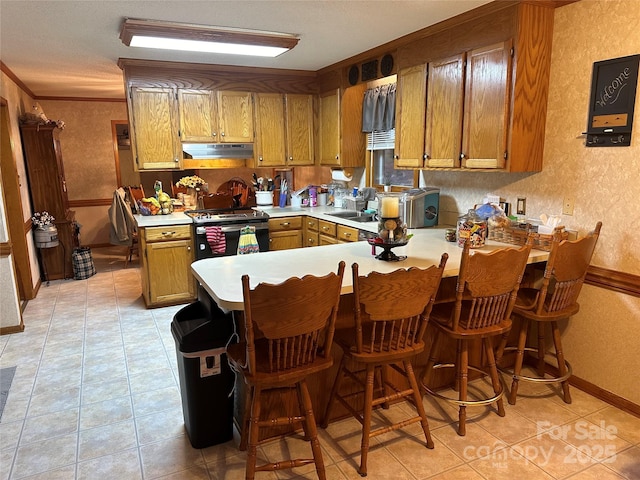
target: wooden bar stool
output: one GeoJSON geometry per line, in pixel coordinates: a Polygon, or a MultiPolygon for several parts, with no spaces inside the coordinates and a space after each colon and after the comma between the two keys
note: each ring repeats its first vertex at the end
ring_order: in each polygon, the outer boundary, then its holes
{"type": "Polygon", "coordinates": [[[520,248],[504,248],[485,254],[478,251],[470,252],[470,245],[468,241],[464,245],[456,291],[456,302],[436,304],[432,310],[430,323],[435,329],[427,363],[423,371],[423,386],[427,393],[458,405],[459,409],[458,435],[466,435],[466,407],[496,403],[499,416],[505,415],[502,397],[504,389],[496,367],[492,338],[509,331],[511,327],[511,315],[533,240],[529,238],[528,243],[520,248]],[[458,398],[456,399],[439,394],[428,387],[430,374],[433,370],[446,367],[455,367],[458,398]],[[491,377],[494,395],[489,398],[478,400],[467,400],[468,373],[470,369],[491,377]],[[436,364],[439,354],[439,340],[442,334],[456,341],[457,349],[455,364],[436,364]],[[486,367],[469,365],[469,343],[475,340],[481,340],[486,359],[486,367]]]}
{"type": "Polygon", "coordinates": [[[571,366],[564,358],[558,321],[571,317],[579,311],[578,299],[599,235],[602,223],[598,222],[593,231],[581,239],[574,241],[564,241],[554,240],[546,266],[540,289],[524,288],[519,291],[513,315],[521,320],[517,347],[506,347],[508,337],[504,336],[498,350],[497,358],[500,363],[504,351],[517,351],[514,369],[500,368],[501,371],[512,376],[512,384],[508,403],[515,405],[519,380],[541,383],[562,383],[564,403],[571,403],[571,399],[568,380],[572,373],[571,366]],[[547,349],[545,343],[547,323],[551,325],[552,338],[554,343],[558,374],[553,376],[545,376],[546,358],[547,349]],[[522,370],[525,352],[535,352],[537,357],[537,376],[523,375],[522,370]],[[536,348],[526,347],[527,333],[532,322],[537,323],[538,341],[536,348]]]}
{"type": "Polygon", "coordinates": [[[256,471],[272,471],[297,467],[314,463],[320,480],[326,478],[311,400],[306,381],[308,376],[331,367],[333,362],[331,350],[345,264],[340,261],[337,274],[333,273],[320,277],[308,275],[301,278],[293,277],[280,284],[261,283],[251,290],[248,274],[242,276],[246,341],[228,347],[227,355],[232,369],[240,373],[248,387],[242,432],[241,447],[248,442],[248,452],[246,470],[246,479],[254,479],[256,471]],[[306,439],[311,443],[313,458],[292,459],[256,466],[259,428],[299,424],[303,427],[306,439]],[[261,417],[263,391],[296,389],[299,411],[284,417],[266,419],[261,417]]]}
{"type": "Polygon", "coordinates": [[[355,310],[354,314],[355,324],[353,328],[337,330],[336,341],[343,351],[342,361],[332,389],[323,420],[322,426],[326,429],[336,398],[362,425],[361,463],[358,471],[362,477],[367,475],[367,461],[370,438],[420,422],[429,449],[433,446],[419,388],[411,362],[412,358],[424,350],[424,334],[429,316],[448,256],[443,254],[439,265],[424,270],[416,268],[400,269],[388,274],[373,272],[363,277],[358,275],[358,265],[354,262],[352,269],[355,310]],[[389,402],[402,399],[413,405],[419,415],[371,431],[371,419],[373,408],[382,405],[388,408],[389,402]],[[408,380],[408,386],[398,387],[389,381],[385,369],[388,365],[408,380]],[[342,395],[340,387],[344,378],[352,378],[361,388],[358,392],[342,395]],[[364,394],[364,405],[362,413],[355,409],[349,401],[364,394]],[[379,370],[382,384],[374,400],[375,375],[379,370]],[[365,380],[361,380],[364,372],[365,380]]]}

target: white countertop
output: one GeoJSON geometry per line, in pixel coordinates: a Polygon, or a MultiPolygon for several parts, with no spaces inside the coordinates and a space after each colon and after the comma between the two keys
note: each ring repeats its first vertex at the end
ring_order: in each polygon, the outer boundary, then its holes
{"type": "Polygon", "coordinates": [[[167,215],[151,215],[145,216],[137,214],[134,217],[137,227],[142,228],[175,225],[192,224],[192,219],[183,212],[175,212],[167,215]]]}
{"type": "MultiPolygon", "coordinates": [[[[444,241],[444,228],[410,229],[414,235],[406,246],[395,248],[394,253],[407,256],[407,260],[396,262],[389,262],[378,260],[372,254],[372,248],[367,242],[355,242],[277,251],[264,252],[256,254],[222,257],[200,260],[193,263],[192,268],[195,277],[222,308],[230,310],[243,310],[243,301],[241,276],[247,273],[250,277],[251,288],[261,282],[280,283],[292,276],[302,277],[306,274],[323,275],[336,270],[340,260],[345,260],[346,266],[342,289],[343,294],[352,293],[351,265],[356,261],[359,265],[359,272],[363,276],[374,270],[385,273],[412,266],[423,268],[439,263],[441,255],[446,252],[449,257],[444,273],[444,277],[457,276],[462,252],[462,248],[453,243],[444,241]]],[[[280,214],[274,213],[273,217],[297,214],[309,214],[317,218],[326,210],[319,210],[332,207],[318,207],[314,209],[304,208],[293,210],[288,208],[271,210],[280,210],[280,214]]],[[[548,251],[532,250],[527,263],[535,263],[548,260],[548,251]]],[[[488,252],[497,248],[514,246],[487,240],[487,245],[475,252],[488,252]]],[[[376,253],[383,251],[378,247],[376,253]]]]}

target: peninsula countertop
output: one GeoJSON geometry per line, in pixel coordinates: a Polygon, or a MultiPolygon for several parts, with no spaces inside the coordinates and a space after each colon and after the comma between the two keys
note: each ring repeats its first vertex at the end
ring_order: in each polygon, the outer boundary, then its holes
{"type": "MultiPolygon", "coordinates": [[[[444,228],[410,229],[414,235],[406,246],[394,248],[394,254],[408,256],[405,260],[397,262],[378,261],[372,253],[372,247],[366,242],[353,242],[314,247],[264,252],[256,254],[212,258],[196,261],[191,266],[193,274],[221,308],[229,310],[243,310],[243,301],[241,276],[248,273],[252,289],[260,282],[280,283],[292,276],[302,277],[307,274],[324,275],[337,269],[339,261],[345,260],[346,268],[342,286],[342,294],[352,293],[351,264],[357,261],[360,274],[365,275],[373,271],[387,273],[400,268],[408,268],[412,266],[423,268],[439,263],[441,255],[446,252],[449,256],[444,273],[444,277],[458,276],[462,250],[456,243],[444,241],[444,228]]],[[[545,262],[548,257],[548,251],[532,250],[527,263],[545,262]]],[[[475,251],[485,253],[499,248],[516,246],[488,240],[484,247],[475,251]]],[[[308,213],[290,212],[299,215],[308,213]]],[[[282,209],[283,217],[287,209],[282,209]]],[[[382,250],[377,248],[377,254],[382,250]]]]}

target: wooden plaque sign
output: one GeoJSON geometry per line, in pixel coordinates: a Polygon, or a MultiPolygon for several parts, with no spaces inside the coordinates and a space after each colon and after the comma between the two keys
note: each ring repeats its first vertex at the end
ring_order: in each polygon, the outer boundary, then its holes
{"type": "Polygon", "coordinates": [[[640,55],[633,55],[593,63],[593,68],[587,132],[587,146],[591,147],[610,146],[629,146],[631,138],[640,55]]]}

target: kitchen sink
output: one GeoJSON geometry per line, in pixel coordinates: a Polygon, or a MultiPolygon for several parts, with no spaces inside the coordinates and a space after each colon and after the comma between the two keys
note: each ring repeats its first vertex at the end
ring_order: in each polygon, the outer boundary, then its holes
{"type": "Polygon", "coordinates": [[[368,222],[375,221],[372,214],[365,213],[358,211],[345,211],[330,213],[326,213],[326,215],[332,216],[349,220],[357,222],[368,222]]]}

